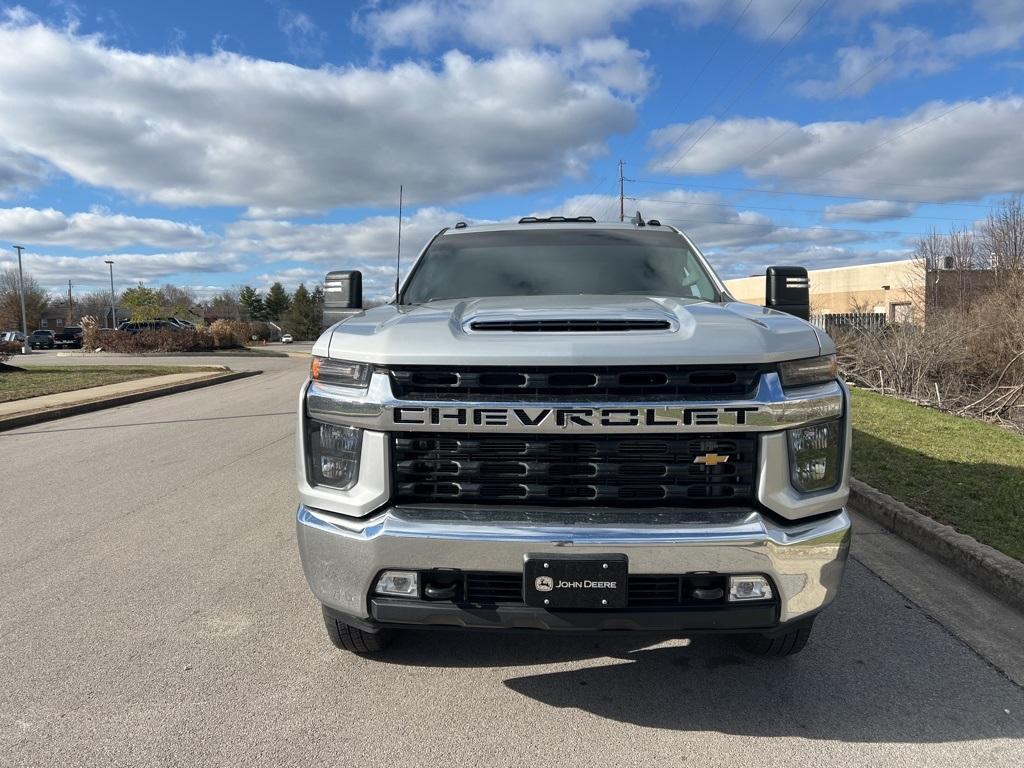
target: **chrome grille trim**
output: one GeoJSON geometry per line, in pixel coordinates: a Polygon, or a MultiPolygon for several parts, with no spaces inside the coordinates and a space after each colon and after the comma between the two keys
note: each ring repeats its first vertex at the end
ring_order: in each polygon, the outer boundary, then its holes
{"type": "Polygon", "coordinates": [[[732,400],[667,400],[585,402],[554,400],[547,402],[498,401],[402,400],[394,396],[388,374],[375,371],[367,388],[361,389],[309,383],[305,400],[307,414],[314,419],[385,432],[473,432],[543,434],[568,434],[762,432],[775,431],[842,416],[844,411],[843,389],[838,381],[785,392],[776,372],[763,373],[753,398],[732,400]]]}

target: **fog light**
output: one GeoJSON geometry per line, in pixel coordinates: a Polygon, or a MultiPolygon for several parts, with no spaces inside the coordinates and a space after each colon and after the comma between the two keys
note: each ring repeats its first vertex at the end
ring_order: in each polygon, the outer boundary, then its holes
{"type": "Polygon", "coordinates": [[[767,600],[772,597],[772,590],[767,578],[760,576],[744,575],[742,576],[731,576],[729,580],[729,601],[767,600]]]}
{"type": "Polygon", "coordinates": [[[418,573],[409,571],[384,571],[378,580],[376,590],[377,594],[406,597],[418,597],[418,573]]]}

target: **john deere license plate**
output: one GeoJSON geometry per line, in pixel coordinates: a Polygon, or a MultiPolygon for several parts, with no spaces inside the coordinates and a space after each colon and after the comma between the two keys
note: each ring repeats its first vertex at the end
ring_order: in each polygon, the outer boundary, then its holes
{"type": "Polygon", "coordinates": [[[551,609],[610,609],[626,607],[627,597],[628,559],[622,553],[596,556],[550,555],[531,555],[526,558],[524,570],[524,601],[527,605],[551,609]]]}

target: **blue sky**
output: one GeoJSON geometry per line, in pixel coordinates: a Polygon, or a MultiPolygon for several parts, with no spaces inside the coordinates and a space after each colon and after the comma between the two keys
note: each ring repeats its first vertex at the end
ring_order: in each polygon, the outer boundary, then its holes
{"type": "MultiPolygon", "coordinates": [[[[371,293],[385,294],[392,278],[398,184],[405,184],[407,204],[403,240],[407,262],[434,231],[461,219],[483,222],[540,212],[617,217],[617,160],[626,160],[628,208],[682,226],[726,277],[761,272],[769,262],[829,266],[903,258],[928,230],[973,225],[996,199],[1024,190],[1024,2],[1013,0],[479,0],[356,3],[253,0],[246,2],[33,2],[0,8],[0,242],[28,246],[27,267],[46,286],[95,290],[106,284],[105,258],[114,258],[118,283],[187,284],[202,296],[230,286],[313,283],[329,269],[362,267],[371,293]]],[[[4,250],[0,267],[10,267],[12,251],[4,250]]]]}

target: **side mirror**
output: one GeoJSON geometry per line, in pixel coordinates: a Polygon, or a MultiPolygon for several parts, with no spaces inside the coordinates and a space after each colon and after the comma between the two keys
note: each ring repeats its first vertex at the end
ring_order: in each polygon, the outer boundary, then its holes
{"type": "Polygon", "coordinates": [[[324,293],[323,320],[324,326],[328,327],[348,317],[361,311],[363,306],[362,289],[362,276],[360,271],[332,271],[327,274],[324,281],[324,293]]]}
{"type": "Polygon", "coordinates": [[[809,320],[810,312],[809,280],[806,268],[794,266],[769,266],[766,271],[766,295],[765,306],[774,309],[790,314],[805,320],[809,320]]]}

